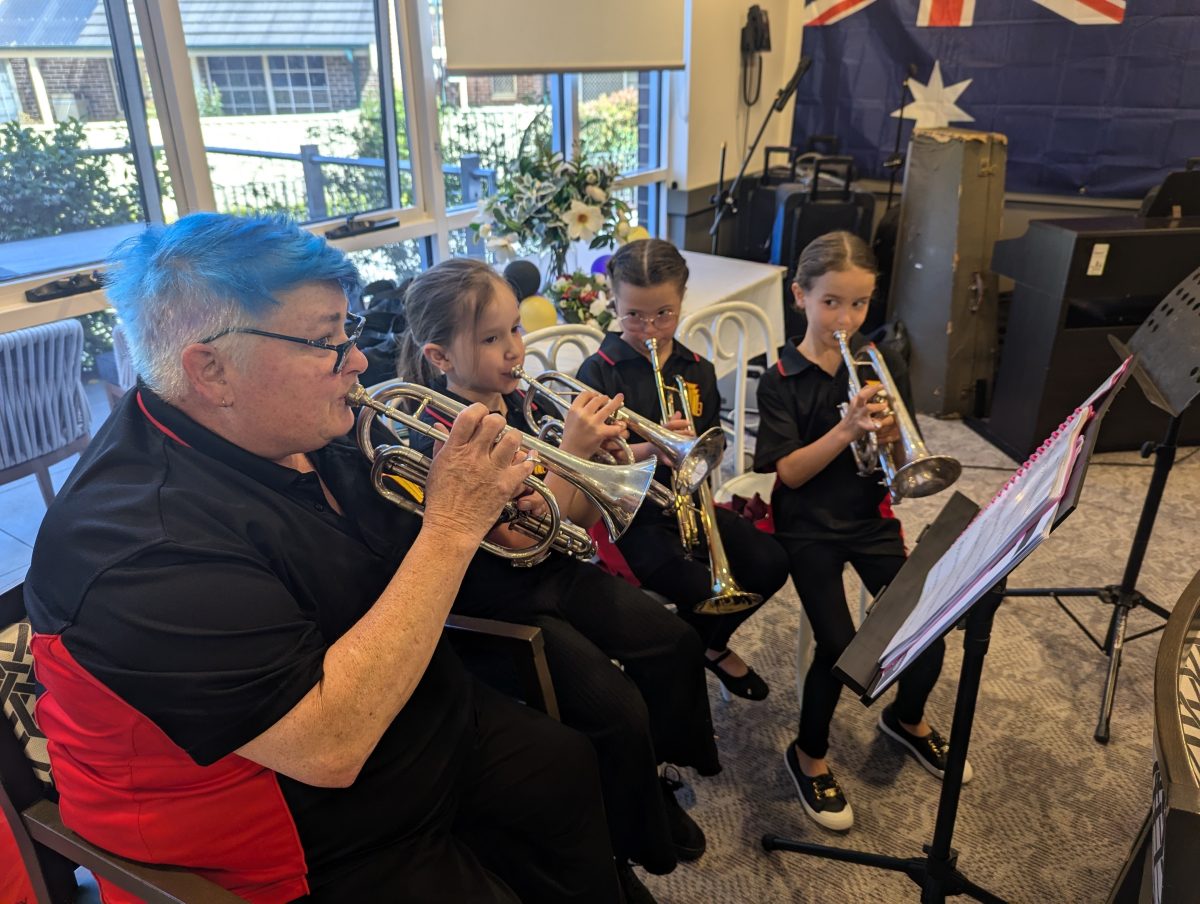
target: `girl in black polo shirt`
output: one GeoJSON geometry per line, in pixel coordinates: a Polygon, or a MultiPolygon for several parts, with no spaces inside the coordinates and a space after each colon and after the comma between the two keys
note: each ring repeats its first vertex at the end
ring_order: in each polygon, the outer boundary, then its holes
{"type": "MultiPolygon", "coordinates": [[[[848,375],[834,331],[846,330],[854,350],[865,342],[857,333],[866,316],[876,277],[875,259],[861,238],[841,230],[812,241],[800,255],[792,287],[796,305],[808,318],[804,337],[786,343],[777,366],[763,375],[758,388],[759,425],[754,470],[778,475],[772,500],[776,536],[787,550],[793,581],[817,639],[814,658],[806,677],[797,738],[784,757],[806,812],[819,824],[834,831],[847,831],[853,823],[853,812],[827,763],[829,728],[842,686],[831,670],[855,633],[843,588],[843,566],[849,561],[872,594],[891,582],[906,558],[898,520],[880,510],[888,492],[876,475],[859,476],[849,444],[872,430],[882,444],[899,438],[893,418],[880,416],[888,405],[872,400],[879,387],[866,385],[842,416],[837,407],[848,399],[848,375]]],[[[945,740],[924,721],[925,702],[940,673],[945,643],[939,639],[900,677],[897,698],[880,713],[879,729],[904,745],[928,771],[942,778],[948,750],[945,740]]],[[[901,368],[887,362],[907,402],[907,384],[901,368]]],[[[963,782],[972,775],[968,763],[963,782]]]]}
{"type": "MultiPolygon", "coordinates": [[[[655,238],[627,243],[610,258],[607,268],[620,333],[608,333],[598,352],[585,360],[577,373],[580,381],[612,396],[622,395],[626,406],[657,422],[661,419],[661,408],[646,340],[656,338],[665,384],[672,387],[680,375],[686,382],[697,432],[720,426],[720,398],[713,364],[682,345],[674,336],[690,271],[681,254],[670,242],[655,238]]],[[[721,615],[696,614],[695,606],[712,596],[712,581],[702,537],[697,557],[688,557],[682,545],[675,515],[647,503],[616,545],[639,584],[675,602],[680,617],[694,628],[706,645],[706,665],[730,692],[750,700],[761,700],[768,695],[767,683],[727,646],[733,634],[759,607],[721,615]]],[[[769,600],[787,581],[786,554],[772,537],[754,528],[751,522],[724,508],[716,508],[716,520],[733,574],[740,587],[769,600]]],[[[688,421],[678,411],[667,427],[685,433],[688,421]]],[[[633,445],[635,455],[645,459],[656,451],[648,442],[633,445]]],[[[671,469],[663,464],[655,477],[670,487],[671,469]]]]}
{"type": "MultiPolygon", "coordinates": [[[[625,864],[630,859],[653,873],[669,873],[678,860],[696,860],[705,850],[705,835],[679,805],[673,793],[681,784],[657,773],[658,762],[693,767],[703,776],[720,772],[702,667],[701,646],[693,633],[650,597],[594,566],[557,554],[532,568],[517,568],[483,551],[471,562],[453,612],[539,626],[563,721],[588,735],[597,751],[610,830],[628,900],[642,902],[653,900],[625,864]]],[[[511,427],[530,432],[522,414],[523,395],[510,371],[525,360],[517,302],[512,289],[488,264],[468,259],[453,259],[435,266],[414,280],[405,296],[406,331],[401,340],[399,375],[464,403],[479,402],[506,416],[511,427]]],[[[622,401],[591,392],[576,399],[566,419],[562,448],[586,460],[624,429],[606,422],[622,401]]],[[[587,499],[553,473],[545,476],[565,516],[587,527],[599,518],[587,499]]],[[[532,541],[501,526],[490,538],[514,547],[532,541]]],[[[412,434],[410,445],[428,455],[433,450],[430,439],[412,434]]],[[[432,424],[443,418],[427,410],[423,417],[432,424]]]]}

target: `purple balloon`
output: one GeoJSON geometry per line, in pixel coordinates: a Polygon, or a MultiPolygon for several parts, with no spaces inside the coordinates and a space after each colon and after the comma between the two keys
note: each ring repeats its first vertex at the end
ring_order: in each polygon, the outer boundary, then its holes
{"type": "Polygon", "coordinates": [[[606,254],[598,257],[592,263],[590,272],[593,274],[598,274],[605,273],[607,265],[612,256],[611,254],[606,254]]]}

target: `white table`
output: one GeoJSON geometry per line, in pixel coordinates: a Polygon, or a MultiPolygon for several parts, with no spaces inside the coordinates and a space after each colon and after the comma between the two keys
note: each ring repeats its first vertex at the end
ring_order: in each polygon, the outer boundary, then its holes
{"type": "MultiPolygon", "coordinates": [[[[743,301],[754,305],[762,310],[770,326],[773,345],[777,349],[784,343],[783,289],[784,267],[751,262],[690,251],[682,252],[690,272],[683,308],[684,316],[716,303],[726,301],[743,301]]],[[[754,345],[759,344],[759,337],[752,334],[749,351],[752,356],[768,350],[754,345]]]]}

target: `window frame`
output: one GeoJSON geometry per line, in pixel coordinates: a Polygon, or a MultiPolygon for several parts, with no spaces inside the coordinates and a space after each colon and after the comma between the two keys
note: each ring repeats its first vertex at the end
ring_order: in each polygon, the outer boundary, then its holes
{"type": "MultiPolygon", "coordinates": [[[[429,0],[373,0],[377,32],[376,63],[380,90],[385,162],[391,206],[358,216],[386,226],[332,241],[345,251],[356,251],[409,240],[425,241],[433,263],[450,257],[450,232],[467,227],[477,217],[474,206],[446,209],[434,71],[432,21],[429,0]],[[412,206],[398,207],[395,200],[401,198],[394,92],[403,91],[405,123],[412,177],[412,206]],[[399,71],[394,71],[393,56],[398,57],[399,71]],[[396,46],[390,41],[394,22],[396,46]]],[[[177,0],[131,0],[137,17],[146,69],[158,113],[164,148],[179,215],[216,208],[193,83],[193,73],[177,0]]],[[[651,188],[648,229],[661,236],[666,226],[667,95],[662,72],[651,72],[649,108],[651,118],[645,165],[620,175],[616,188],[651,188]]],[[[569,155],[579,135],[579,74],[549,75],[554,147],[569,155]]],[[[113,56],[119,84],[140,86],[137,60],[125,0],[103,0],[113,34],[113,56]]],[[[142,92],[121,88],[135,154],[153,160],[142,92]],[[133,141],[134,132],[146,133],[133,141]]],[[[23,298],[25,289],[74,273],[103,268],[101,261],[0,284],[0,308],[23,298]]],[[[323,234],[346,223],[346,215],[306,224],[314,234],[323,234]]],[[[153,185],[151,202],[158,204],[148,221],[163,222],[161,202],[153,185]]],[[[266,53],[262,69],[269,98],[275,99],[266,53]]],[[[74,304],[104,306],[101,292],[93,299],[80,299],[74,304]]]]}

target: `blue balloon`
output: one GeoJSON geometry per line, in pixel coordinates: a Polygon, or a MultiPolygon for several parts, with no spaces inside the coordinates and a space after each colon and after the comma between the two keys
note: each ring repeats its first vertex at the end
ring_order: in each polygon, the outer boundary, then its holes
{"type": "Polygon", "coordinates": [[[606,254],[600,256],[593,261],[590,272],[593,274],[600,274],[606,272],[607,265],[612,256],[611,254],[606,254]]]}

